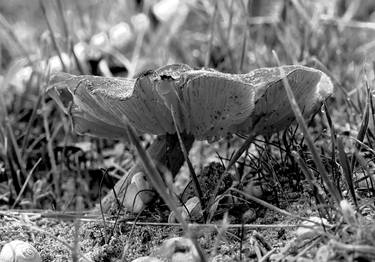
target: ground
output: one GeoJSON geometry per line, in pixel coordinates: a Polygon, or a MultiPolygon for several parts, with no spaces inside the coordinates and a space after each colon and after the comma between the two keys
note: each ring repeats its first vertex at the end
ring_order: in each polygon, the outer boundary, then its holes
{"type": "MultiPolygon", "coordinates": [[[[78,226],[72,220],[57,220],[43,217],[50,217],[46,214],[27,213],[22,216],[14,213],[12,217],[4,216],[1,223],[1,231],[2,239],[18,239],[34,243],[45,261],[69,261],[72,256],[72,251],[59,241],[63,241],[72,246],[75,235],[75,226],[79,227],[79,242],[81,252],[87,256],[91,256],[97,261],[115,261],[115,258],[121,258],[122,253],[125,252],[125,261],[131,261],[138,257],[152,255],[158,257],[159,250],[164,240],[176,236],[181,236],[183,233],[180,226],[156,225],[151,224],[134,225],[132,220],[119,221],[114,231],[112,240],[105,245],[103,222],[100,218],[90,218],[91,222],[80,222],[78,226]],[[37,227],[44,232],[38,232],[28,226],[37,227]],[[125,249],[128,244],[129,249],[125,249]]],[[[218,254],[228,257],[223,261],[239,261],[239,254],[242,247],[243,261],[255,261],[256,255],[248,239],[255,233],[263,237],[270,246],[278,251],[295,236],[295,232],[298,222],[293,219],[282,217],[272,211],[267,211],[265,216],[254,221],[253,228],[245,229],[241,233],[241,228],[229,229],[219,243],[217,249],[218,254]],[[261,228],[270,225],[287,224],[296,227],[284,228],[261,228]],[[246,235],[241,248],[238,239],[242,233],[246,235]],[[260,228],[257,228],[257,224],[261,224],[260,228]]],[[[212,252],[217,239],[216,230],[208,228],[197,230],[198,241],[208,255],[212,252]]],[[[107,222],[107,235],[113,230],[113,220],[107,222]]]]}

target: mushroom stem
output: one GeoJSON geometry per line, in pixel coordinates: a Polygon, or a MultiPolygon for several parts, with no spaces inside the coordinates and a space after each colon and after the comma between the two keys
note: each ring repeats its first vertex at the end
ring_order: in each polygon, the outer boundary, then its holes
{"type": "MultiPolygon", "coordinates": [[[[177,174],[184,162],[184,157],[181,150],[177,135],[173,134],[174,135],[164,135],[158,136],[148,149],[148,152],[155,161],[164,165],[170,170],[173,176],[177,174]]],[[[143,167],[141,162],[139,159],[137,162],[126,175],[125,175],[114,185],[114,190],[109,191],[105,197],[101,200],[102,204],[102,209],[104,213],[108,212],[114,204],[118,203],[115,198],[117,196],[120,203],[124,196],[132,178],[136,173],[143,171],[143,167]],[[117,192],[115,197],[114,191],[117,192]]],[[[186,150],[189,151],[194,141],[193,135],[181,134],[183,139],[186,150]]],[[[94,212],[101,211],[99,207],[94,208],[94,212]]]]}

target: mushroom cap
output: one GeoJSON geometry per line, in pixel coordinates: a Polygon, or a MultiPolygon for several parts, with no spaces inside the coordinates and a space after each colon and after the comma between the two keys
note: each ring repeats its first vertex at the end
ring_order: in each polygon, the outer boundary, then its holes
{"type": "Polygon", "coordinates": [[[255,91],[255,107],[252,115],[238,127],[238,131],[244,133],[254,132],[256,134],[269,135],[287,128],[295,119],[294,114],[289,102],[284,86],[283,77],[286,76],[287,81],[291,88],[298,104],[304,116],[307,118],[315,114],[320,107],[322,102],[333,93],[333,86],[328,76],[321,71],[309,67],[292,65],[279,67],[257,69],[243,76],[246,82],[250,82],[254,85],[255,91]]]}
{"type": "Polygon", "coordinates": [[[78,76],[62,73],[55,75],[51,80],[47,91],[68,113],[67,104],[71,104],[70,109],[75,129],[79,133],[86,133],[102,137],[119,138],[125,136],[124,122],[129,121],[139,133],[159,134],[176,133],[171,113],[173,112],[180,131],[192,134],[198,139],[216,140],[235,132],[262,134],[271,134],[287,127],[294,119],[294,115],[289,104],[283,85],[283,79],[285,75],[306,118],[314,113],[325,98],[333,92],[333,85],[327,76],[321,71],[303,66],[288,66],[258,69],[246,74],[226,74],[210,69],[193,69],[186,65],[175,64],[162,67],[154,71],[150,71],[142,74],[135,79],[111,78],[92,76],[78,76]]]}
{"type": "Polygon", "coordinates": [[[70,111],[76,131],[80,133],[85,133],[114,138],[123,137],[126,132],[123,128],[125,121],[129,121],[139,133],[149,133],[157,135],[176,132],[170,110],[174,110],[181,131],[193,134],[197,139],[210,139],[226,135],[234,125],[239,124],[249,116],[253,109],[254,90],[252,86],[244,82],[238,77],[228,74],[224,74],[210,70],[194,70],[185,65],[169,65],[154,71],[143,74],[136,79],[125,79],[90,76],[76,76],[64,73],[57,74],[52,78],[47,92],[54,98],[58,100],[67,113],[67,104],[71,103],[70,111]]]}
{"type": "Polygon", "coordinates": [[[242,122],[252,114],[254,106],[254,89],[252,85],[245,82],[236,75],[226,74],[211,70],[190,70],[175,74],[159,74],[154,81],[159,96],[163,98],[165,106],[169,109],[172,108],[177,116],[177,122],[181,130],[194,135],[198,139],[215,140],[235,131],[234,127],[242,122]]]}

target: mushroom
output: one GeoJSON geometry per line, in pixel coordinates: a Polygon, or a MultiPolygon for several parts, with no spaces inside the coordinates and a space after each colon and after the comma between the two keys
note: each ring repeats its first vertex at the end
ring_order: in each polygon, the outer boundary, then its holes
{"type": "Polygon", "coordinates": [[[30,244],[26,242],[19,240],[14,240],[10,242],[6,244],[5,244],[0,253],[0,261],[3,262],[40,262],[42,261],[40,256],[37,250],[30,244]]]}
{"type": "MultiPolygon", "coordinates": [[[[215,141],[229,134],[237,133],[257,135],[268,135],[286,128],[294,121],[294,115],[283,87],[283,77],[286,76],[305,117],[309,117],[319,109],[322,101],[333,92],[333,86],[327,75],[316,69],[298,65],[256,69],[247,74],[228,74],[209,69],[193,69],[186,65],[176,64],[164,66],[154,71],[147,72],[134,79],[126,79],[91,76],[76,76],[64,73],[57,74],[51,80],[47,91],[72,118],[75,130],[79,133],[103,137],[127,139],[124,124],[129,121],[139,134],[146,133],[159,135],[149,149],[150,157],[163,164],[169,163],[172,174],[176,174],[184,161],[180,150],[171,112],[173,112],[179,129],[182,133],[186,149],[190,149],[194,139],[215,141]]],[[[142,165],[138,163],[114,186],[118,196],[123,196],[134,174],[142,171],[142,165]]],[[[114,201],[114,195],[111,191],[102,201],[103,208],[106,212],[114,201]]]]}

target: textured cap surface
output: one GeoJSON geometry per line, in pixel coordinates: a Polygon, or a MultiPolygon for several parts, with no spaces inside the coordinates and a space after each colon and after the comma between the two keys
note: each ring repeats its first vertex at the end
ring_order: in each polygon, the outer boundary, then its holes
{"type": "Polygon", "coordinates": [[[246,81],[253,84],[255,88],[255,106],[254,111],[250,118],[248,119],[238,127],[239,131],[246,133],[252,131],[256,134],[268,135],[287,128],[295,119],[294,114],[288,100],[284,86],[283,76],[286,76],[287,81],[292,90],[303,115],[307,118],[316,113],[324,99],[333,93],[333,86],[327,75],[317,69],[301,66],[283,66],[272,68],[263,68],[255,70],[247,74],[243,75],[246,81]]]}
{"type": "Polygon", "coordinates": [[[271,134],[287,127],[294,121],[294,115],[286,95],[283,84],[283,76],[287,76],[287,80],[293,91],[298,103],[307,118],[316,112],[323,100],[333,92],[333,85],[327,76],[321,71],[303,66],[288,66],[258,69],[246,74],[227,74],[209,69],[202,69],[196,70],[186,65],[175,64],[162,67],[154,71],[147,72],[134,79],[126,79],[89,76],[75,76],[63,73],[53,77],[47,92],[67,111],[67,104],[71,104],[70,111],[76,131],[93,135],[114,138],[123,137],[126,133],[123,128],[125,121],[129,121],[140,133],[161,134],[176,133],[171,114],[172,109],[180,130],[192,134],[198,139],[216,140],[230,133],[240,132],[244,133],[255,132],[255,134],[271,134]]]}

